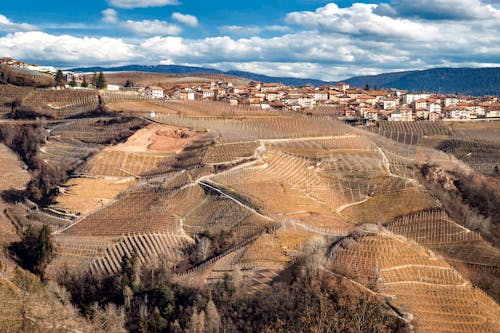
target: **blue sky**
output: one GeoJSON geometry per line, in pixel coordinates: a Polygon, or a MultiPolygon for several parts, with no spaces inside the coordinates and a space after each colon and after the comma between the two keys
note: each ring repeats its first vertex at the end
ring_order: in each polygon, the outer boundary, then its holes
{"type": "Polygon", "coordinates": [[[23,0],[9,1],[1,0],[0,5],[0,56],[10,56],[29,62],[67,67],[91,65],[156,64],[174,64],[207,66],[225,70],[230,69],[246,70],[266,74],[337,80],[360,74],[373,74],[390,71],[449,66],[466,66],[471,67],[500,66],[500,0],[397,0],[375,1],[273,0],[234,1],[190,0],[53,0],[43,1],[23,0]]]}

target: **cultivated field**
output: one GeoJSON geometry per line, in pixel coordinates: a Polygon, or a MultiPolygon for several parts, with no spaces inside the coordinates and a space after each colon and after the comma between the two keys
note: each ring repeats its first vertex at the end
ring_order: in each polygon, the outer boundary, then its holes
{"type": "Polygon", "coordinates": [[[377,289],[381,295],[386,295],[392,304],[405,314],[411,314],[416,329],[420,332],[451,332],[455,331],[470,332],[497,332],[500,328],[499,320],[500,312],[499,306],[479,290],[475,288],[459,273],[444,261],[439,259],[431,252],[405,239],[388,234],[381,234],[363,235],[347,238],[333,248],[330,254],[330,265],[331,269],[354,279],[366,285],[377,289]]]}

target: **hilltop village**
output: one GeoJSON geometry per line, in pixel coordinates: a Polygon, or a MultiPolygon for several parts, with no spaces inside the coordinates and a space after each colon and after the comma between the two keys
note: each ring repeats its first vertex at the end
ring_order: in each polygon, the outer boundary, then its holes
{"type": "MultiPolygon", "coordinates": [[[[189,81],[167,85],[135,86],[133,80],[126,80],[121,84],[106,84],[106,90],[125,93],[151,99],[190,101],[210,100],[224,102],[232,106],[245,106],[265,110],[296,111],[308,111],[317,107],[328,107],[336,111],[336,115],[370,126],[381,120],[395,121],[438,120],[467,120],[500,118],[500,98],[492,96],[479,97],[421,92],[412,92],[395,88],[383,89],[376,87],[352,87],[347,83],[342,82],[318,87],[307,85],[297,87],[276,83],[264,83],[235,78],[234,83],[225,76],[219,80],[215,79],[202,83],[189,81]]],[[[69,89],[94,89],[96,74],[84,73],[64,72],[62,85],[69,89]]],[[[46,72],[55,76],[58,72],[54,67],[31,65],[8,58],[0,59],[0,64],[21,70],[37,72],[46,72]]]]}

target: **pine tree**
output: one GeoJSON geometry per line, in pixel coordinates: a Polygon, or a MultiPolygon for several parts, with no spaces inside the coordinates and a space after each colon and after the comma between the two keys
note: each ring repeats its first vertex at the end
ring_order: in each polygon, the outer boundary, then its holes
{"type": "MultiPolygon", "coordinates": [[[[35,271],[39,272],[43,272],[43,271],[52,258],[53,247],[52,244],[50,226],[44,225],[36,238],[33,250],[34,254],[34,267],[35,271]]],[[[29,230],[29,237],[34,237],[33,230],[29,230]]]]}
{"type": "Polygon", "coordinates": [[[85,77],[83,77],[83,80],[81,84],[81,87],[86,88],[88,87],[88,84],[85,77]]]}
{"type": "Polygon", "coordinates": [[[97,89],[104,89],[107,85],[103,72],[101,71],[99,74],[98,79],[97,77],[96,85],[95,85],[97,89]]]}
{"type": "Polygon", "coordinates": [[[63,77],[63,73],[60,69],[56,71],[55,81],[58,86],[62,86],[63,85],[64,75],[63,77]]]}
{"type": "Polygon", "coordinates": [[[219,333],[220,331],[221,323],[221,319],[216,306],[212,299],[210,299],[206,307],[206,333],[219,333]]]}

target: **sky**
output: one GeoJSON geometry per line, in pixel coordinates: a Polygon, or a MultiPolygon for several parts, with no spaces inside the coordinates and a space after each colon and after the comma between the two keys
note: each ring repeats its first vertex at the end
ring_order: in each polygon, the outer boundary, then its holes
{"type": "Polygon", "coordinates": [[[132,64],[150,65],[167,64],[201,66],[226,70],[243,70],[267,75],[312,78],[335,81],[358,75],[365,75],[404,70],[424,69],[436,67],[500,67],[500,0],[396,0],[372,1],[274,0],[80,0],[0,0],[0,57],[7,56],[27,62],[64,68],[96,65],[109,66],[132,64]]]}

